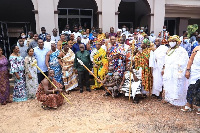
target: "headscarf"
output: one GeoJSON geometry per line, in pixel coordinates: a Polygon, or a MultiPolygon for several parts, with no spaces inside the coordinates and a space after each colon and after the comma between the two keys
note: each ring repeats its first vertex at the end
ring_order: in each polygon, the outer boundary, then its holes
{"type": "Polygon", "coordinates": [[[169,41],[175,40],[175,41],[179,42],[180,40],[179,36],[175,35],[171,36],[170,36],[168,40],[169,41]]]}
{"type": "Polygon", "coordinates": [[[143,41],[143,43],[147,45],[148,46],[150,46],[150,42],[151,43],[146,37],[143,41]]]}

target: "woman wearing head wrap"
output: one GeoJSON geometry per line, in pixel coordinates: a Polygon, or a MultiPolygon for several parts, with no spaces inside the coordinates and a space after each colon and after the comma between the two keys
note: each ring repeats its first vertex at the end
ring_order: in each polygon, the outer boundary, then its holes
{"type": "Polygon", "coordinates": [[[142,86],[144,87],[145,91],[147,91],[151,92],[153,80],[151,69],[149,66],[149,65],[150,49],[148,48],[150,45],[150,41],[148,39],[144,39],[142,45],[141,44],[142,52],[138,52],[135,57],[134,62],[135,60],[135,69],[138,70],[139,70],[140,66],[142,69],[142,86]]]}
{"type": "Polygon", "coordinates": [[[189,59],[187,51],[183,48],[179,46],[179,41],[180,41],[178,36],[174,35],[169,38],[169,44],[171,48],[167,51],[167,54],[165,58],[165,65],[163,66],[163,70],[162,72],[163,76],[163,80],[165,95],[165,101],[170,103],[176,106],[183,106],[186,104],[186,100],[187,88],[188,87],[186,78],[185,77],[185,73],[187,65],[189,59]]]}

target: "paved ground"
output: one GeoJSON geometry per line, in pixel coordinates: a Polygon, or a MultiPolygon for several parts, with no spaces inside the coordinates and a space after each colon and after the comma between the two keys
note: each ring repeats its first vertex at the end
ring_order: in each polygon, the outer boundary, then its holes
{"type": "Polygon", "coordinates": [[[70,95],[66,95],[74,105],[69,105],[67,102],[61,107],[56,110],[43,110],[40,106],[41,104],[36,100],[28,100],[27,102],[13,103],[8,104],[4,106],[0,106],[0,123],[0,133],[59,133],[69,133],[73,132],[88,133],[122,133],[143,132],[147,133],[158,132],[183,132],[200,133],[200,117],[195,112],[189,113],[184,113],[180,111],[180,107],[175,107],[168,104],[164,104],[159,101],[155,99],[146,99],[137,104],[132,103],[132,101],[128,101],[128,98],[123,96],[114,99],[110,97],[103,97],[104,91],[102,90],[97,90],[90,93],[85,91],[81,94],[77,91],[73,91],[70,95]]]}

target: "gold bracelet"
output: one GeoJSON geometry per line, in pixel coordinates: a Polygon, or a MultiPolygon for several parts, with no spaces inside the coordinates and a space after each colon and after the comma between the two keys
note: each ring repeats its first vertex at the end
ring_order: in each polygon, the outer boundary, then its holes
{"type": "Polygon", "coordinates": [[[54,93],[54,88],[53,90],[53,95],[54,93]]]}

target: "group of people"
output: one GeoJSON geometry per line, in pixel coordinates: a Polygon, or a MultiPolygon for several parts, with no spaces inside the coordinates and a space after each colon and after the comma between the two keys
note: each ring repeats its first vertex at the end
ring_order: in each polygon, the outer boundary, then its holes
{"type": "Polygon", "coordinates": [[[166,29],[165,25],[157,38],[152,30],[149,37],[145,32],[145,27],[132,28],[128,29],[125,25],[115,33],[113,27],[110,28],[110,32],[103,33],[101,28],[97,29],[84,29],[80,26],[74,26],[74,32],[70,32],[68,24],[65,28],[59,36],[58,31],[54,28],[51,35],[47,33],[44,27],[41,28],[41,35],[35,34],[30,31],[27,39],[24,33],[20,34],[17,44],[12,46],[12,53],[8,59],[2,55],[4,49],[0,48],[0,76],[5,78],[1,79],[1,104],[5,104],[12,101],[9,98],[9,76],[13,75],[15,78],[15,84],[13,94],[13,102],[25,101],[31,98],[36,98],[42,102],[43,109],[56,108],[62,105],[64,99],[62,93],[63,91],[68,92],[78,87],[82,94],[86,85],[86,91],[91,92],[91,90],[102,89],[106,90],[105,96],[109,96],[116,97],[123,94],[132,98],[134,102],[138,103],[140,99],[148,96],[152,96],[176,106],[186,106],[181,111],[193,111],[193,105],[198,106],[197,114],[200,114],[200,87],[199,64],[198,60],[200,57],[199,51],[200,37],[196,32],[190,36],[193,39],[189,39],[186,31],[180,39],[177,35],[170,36],[166,29]],[[90,85],[91,78],[90,73],[94,78],[94,84],[90,85]],[[34,64],[36,62],[40,70],[38,70],[34,64]],[[7,70],[10,62],[10,70],[7,70]]]}

